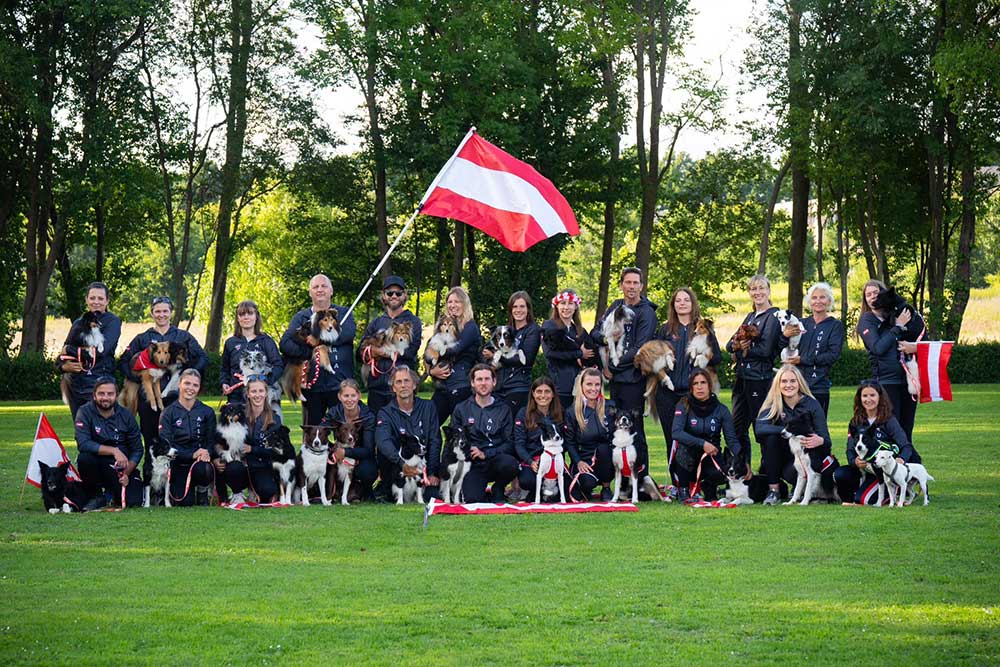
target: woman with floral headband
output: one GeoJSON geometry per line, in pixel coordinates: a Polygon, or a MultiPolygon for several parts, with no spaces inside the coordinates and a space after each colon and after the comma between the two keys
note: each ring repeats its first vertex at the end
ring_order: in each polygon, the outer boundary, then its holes
{"type": "Polygon", "coordinates": [[[546,358],[549,376],[555,383],[560,401],[565,410],[573,405],[573,387],[578,374],[584,366],[593,365],[596,360],[595,350],[587,345],[588,339],[580,318],[579,307],[582,299],[572,290],[566,290],[556,295],[551,301],[552,308],[549,319],[542,324],[542,348],[546,358]]]}

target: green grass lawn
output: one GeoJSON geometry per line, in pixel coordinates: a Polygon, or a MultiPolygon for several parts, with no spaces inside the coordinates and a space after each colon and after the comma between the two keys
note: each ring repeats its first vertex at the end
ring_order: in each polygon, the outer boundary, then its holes
{"type": "MultiPolygon", "coordinates": [[[[68,410],[56,403],[0,404],[0,660],[4,664],[389,664],[448,665],[897,664],[997,664],[1000,659],[1000,493],[1000,386],[956,387],[954,403],[919,406],[915,442],[932,476],[931,505],[897,510],[832,506],[702,509],[646,502],[637,513],[553,516],[433,517],[425,531],[419,506],[320,507],[235,512],[213,508],[131,510],[124,512],[47,516],[35,488],[18,496],[39,410],[45,410],[75,458],[68,410]]],[[[833,395],[831,421],[838,457],[842,455],[851,391],[839,388],[833,395]]],[[[659,433],[650,441],[663,479],[664,443],[659,433]]]]}

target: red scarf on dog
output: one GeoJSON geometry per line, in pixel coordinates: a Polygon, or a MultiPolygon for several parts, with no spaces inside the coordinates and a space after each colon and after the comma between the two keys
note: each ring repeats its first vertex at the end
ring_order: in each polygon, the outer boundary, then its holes
{"type": "Polygon", "coordinates": [[[151,360],[149,354],[149,349],[146,348],[136,356],[132,370],[137,372],[140,371],[158,368],[151,360]]]}

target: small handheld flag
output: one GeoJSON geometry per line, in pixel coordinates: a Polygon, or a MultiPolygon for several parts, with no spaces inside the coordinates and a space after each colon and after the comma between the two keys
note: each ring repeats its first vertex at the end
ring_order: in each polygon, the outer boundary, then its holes
{"type": "Polygon", "coordinates": [[[67,474],[67,479],[81,481],[80,476],[68,457],[66,451],[46,416],[41,412],[35,436],[34,443],[30,455],[25,480],[36,487],[41,487],[41,474],[38,462],[42,461],[53,468],[64,462],[69,464],[67,474]]]}

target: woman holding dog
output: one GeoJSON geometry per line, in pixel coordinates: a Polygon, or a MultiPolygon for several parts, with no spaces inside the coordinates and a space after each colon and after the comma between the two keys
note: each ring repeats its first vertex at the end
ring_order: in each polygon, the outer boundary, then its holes
{"type": "MultiPolygon", "coordinates": [[[[679,399],[688,393],[690,378],[695,366],[686,352],[689,343],[697,334],[698,324],[702,323],[708,331],[708,341],[711,351],[711,358],[708,362],[709,367],[713,368],[717,366],[721,358],[721,350],[710,321],[702,319],[697,297],[690,287],[681,287],[674,292],[670,299],[668,319],[654,334],[654,339],[666,341],[671,344],[675,353],[675,368],[669,375],[675,388],[671,389],[658,383],[655,393],[655,409],[664,434],[667,450],[668,465],[672,465],[671,447],[675,407],[679,399]]],[[[672,477],[675,471],[671,469],[672,477]]]]}
{"type": "MultiPolygon", "coordinates": [[[[531,383],[531,373],[539,350],[541,339],[541,330],[534,318],[532,301],[527,291],[516,291],[510,297],[507,304],[508,320],[507,325],[511,328],[514,338],[514,348],[521,351],[524,356],[524,362],[517,356],[511,359],[500,358],[497,373],[497,388],[494,394],[509,404],[512,415],[517,415],[525,406],[529,397],[529,387],[531,383]]],[[[482,352],[486,361],[493,361],[493,352],[487,349],[482,352]]]]}
{"type": "Polygon", "coordinates": [[[830,284],[820,281],[809,288],[806,298],[811,315],[801,321],[804,329],[798,348],[799,355],[788,359],[787,363],[797,365],[815,398],[820,402],[825,414],[829,415],[830,388],[832,383],[829,377],[830,368],[841,355],[844,339],[844,325],[829,313],[834,307],[834,297],[830,284]]]}
{"type": "Polygon", "coordinates": [[[696,368],[690,375],[689,390],[672,411],[672,422],[671,437],[676,443],[672,458],[675,464],[679,490],[678,500],[685,501],[700,488],[706,501],[716,501],[718,487],[726,482],[723,466],[721,443],[724,436],[729,455],[740,457],[740,446],[731,413],[712,392],[712,377],[706,369],[696,368]]]}
{"type": "Polygon", "coordinates": [[[360,424],[360,428],[355,432],[361,435],[353,447],[338,447],[333,450],[332,456],[339,465],[346,458],[356,461],[351,489],[360,490],[360,500],[373,500],[372,489],[378,474],[378,469],[375,456],[375,415],[361,399],[361,392],[358,383],[353,379],[342,380],[338,394],[339,404],[332,407],[323,418],[319,425],[336,429],[337,424],[348,423],[360,424]]]}
{"type": "Polygon", "coordinates": [[[922,463],[922,459],[916,451],[907,435],[893,414],[891,401],[885,389],[872,380],[861,383],[855,394],[853,415],[849,425],[845,460],[851,464],[840,466],[833,475],[840,497],[843,501],[864,505],[874,505],[877,500],[880,475],[876,475],[872,463],[879,448],[894,451],[898,463],[922,463]],[[856,446],[860,443],[864,445],[864,456],[860,456],[856,446]]]}
{"type": "Polygon", "coordinates": [[[611,452],[613,428],[608,415],[614,404],[605,400],[602,390],[603,378],[601,371],[596,368],[586,368],[578,375],[577,390],[572,410],[565,413],[565,447],[571,459],[571,471],[570,496],[575,500],[589,500],[596,485],[603,485],[601,500],[606,501],[611,499],[611,483],[615,474],[611,452]]]}
{"type": "Polygon", "coordinates": [[[902,340],[909,325],[917,326],[911,310],[906,308],[897,316],[876,307],[876,302],[881,294],[889,289],[882,281],[872,279],[865,283],[861,305],[861,312],[856,329],[868,352],[872,373],[872,379],[882,387],[892,403],[893,412],[906,434],[908,439],[912,439],[917,401],[909,394],[905,367],[901,364],[900,353],[916,354],[917,344],[902,340]]]}
{"type": "Polygon", "coordinates": [[[214,411],[197,399],[201,386],[201,373],[195,369],[186,369],[180,373],[179,398],[163,410],[159,425],[159,436],[164,452],[174,448],[176,454],[170,464],[170,481],[168,491],[173,505],[189,506],[195,504],[208,505],[215,474],[211,454],[216,433],[216,416],[214,411]]]}
{"type": "Polygon", "coordinates": [[[84,317],[79,318],[73,323],[58,361],[59,371],[68,375],[69,389],[67,395],[72,419],[80,407],[90,401],[93,394],[97,378],[114,375],[114,357],[120,336],[122,323],[119,317],[108,311],[109,298],[107,285],[102,282],[93,282],[88,286],[85,299],[87,311],[95,316],[104,340],[102,349],[93,348],[90,363],[83,363],[87,361],[79,350],[79,340],[72,340],[80,328],[84,317]],[[76,355],[64,354],[70,350],[66,346],[76,347],[76,355]]]}
{"type": "Polygon", "coordinates": [[[562,406],[558,398],[556,386],[552,379],[545,375],[536,379],[531,385],[526,406],[519,410],[515,419],[513,435],[515,450],[519,463],[518,481],[521,489],[531,494],[535,488],[540,457],[543,451],[541,425],[546,419],[561,428],[563,423],[563,415],[562,406]]]}
{"type": "MultiPolygon", "coordinates": [[[[251,300],[244,300],[237,305],[235,311],[234,334],[225,341],[222,355],[220,376],[222,393],[229,403],[238,402],[245,402],[245,379],[240,376],[240,361],[244,354],[253,351],[259,351],[263,356],[269,368],[265,378],[268,386],[275,388],[280,396],[280,380],[284,365],[277,345],[273,338],[262,332],[262,320],[257,304],[251,300]]],[[[271,407],[280,414],[280,403],[271,407]]]]}
{"type": "Polygon", "coordinates": [[[479,325],[475,322],[473,308],[468,294],[464,288],[457,286],[450,289],[446,299],[446,312],[457,321],[459,334],[456,348],[442,356],[443,363],[439,363],[429,372],[435,381],[435,389],[432,398],[441,425],[448,420],[457,405],[473,395],[469,380],[470,370],[477,361],[482,342],[479,325]]]}
{"type": "Polygon", "coordinates": [[[556,387],[559,400],[564,411],[568,411],[573,405],[574,400],[573,389],[581,367],[592,364],[596,359],[595,349],[586,346],[586,333],[581,321],[579,310],[581,299],[573,290],[566,290],[556,295],[551,301],[552,308],[549,319],[544,322],[541,328],[542,347],[547,363],[547,375],[552,378],[556,387]]]}
{"type": "Polygon", "coordinates": [[[784,341],[779,322],[774,315],[778,309],[771,304],[769,280],[762,274],[757,274],[749,280],[747,286],[753,309],[743,320],[740,327],[727,344],[726,349],[733,355],[735,378],[732,393],[732,414],[744,459],[749,467],[752,459],[749,432],[772,383],[774,364],[784,341]],[[755,332],[755,335],[743,336],[740,332],[755,332]]]}
{"type": "Polygon", "coordinates": [[[803,437],[802,444],[813,470],[822,473],[822,487],[831,492],[833,488],[833,475],[837,460],[831,456],[832,444],[824,411],[811,392],[800,372],[793,364],[783,364],[775,376],[758,415],[755,429],[758,437],[762,438],[764,471],[769,489],[763,505],[775,505],[779,503],[780,482],[782,478],[794,485],[797,478],[792,453],[788,443],[789,432],[786,426],[805,423],[811,425],[810,433],[803,437]]]}
{"type": "Polygon", "coordinates": [[[243,448],[244,460],[226,463],[220,458],[213,460],[216,470],[231,491],[230,504],[235,505],[246,501],[244,492],[248,484],[257,496],[259,502],[266,503],[272,502],[278,493],[278,485],[272,464],[273,450],[266,444],[267,436],[281,427],[281,417],[275,414],[268,399],[268,382],[266,376],[252,376],[245,379],[247,437],[243,448]]]}

